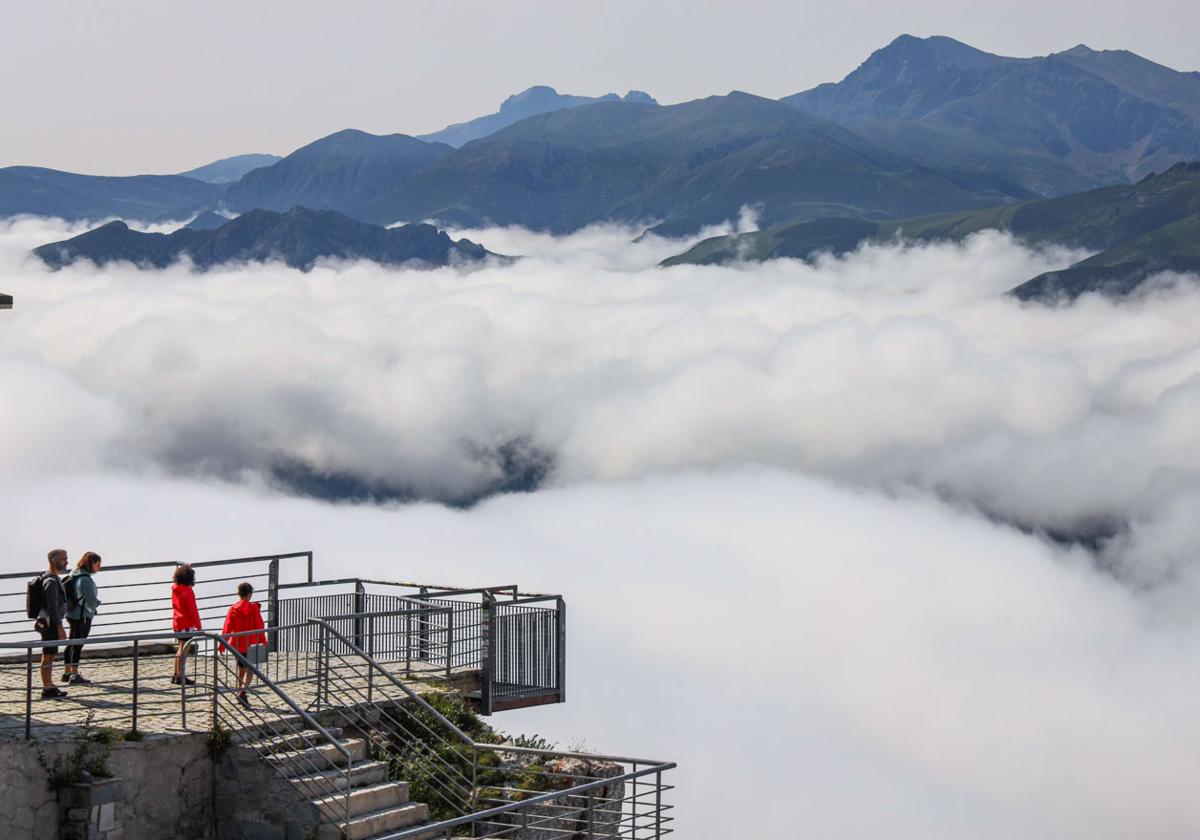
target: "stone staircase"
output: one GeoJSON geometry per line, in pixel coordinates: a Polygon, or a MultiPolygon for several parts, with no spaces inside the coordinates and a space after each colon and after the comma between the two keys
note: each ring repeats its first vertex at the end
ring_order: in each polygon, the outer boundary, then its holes
{"type": "MultiPolygon", "coordinates": [[[[331,744],[309,745],[320,742],[321,736],[313,730],[261,741],[257,746],[267,748],[271,753],[267,760],[303,795],[309,797],[323,819],[316,840],[370,840],[399,830],[424,824],[429,820],[426,804],[409,802],[407,782],[389,781],[387,764],[368,758],[366,742],[362,738],[346,737],[341,729],[333,728],[328,730],[350,754],[349,774],[346,773],[346,756],[331,744]],[[350,788],[348,821],[344,792],[348,783],[350,788]]],[[[439,835],[431,833],[420,837],[434,837],[439,835]]]]}

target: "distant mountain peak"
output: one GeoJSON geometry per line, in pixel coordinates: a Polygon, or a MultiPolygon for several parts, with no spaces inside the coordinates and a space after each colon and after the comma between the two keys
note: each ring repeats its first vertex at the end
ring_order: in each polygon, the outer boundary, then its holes
{"type": "Polygon", "coordinates": [[[272,165],[282,159],[277,155],[256,153],[258,154],[245,154],[221,159],[185,172],[178,174],[183,177],[187,177],[215,184],[225,184],[235,182],[248,172],[254,169],[272,165]]]}
{"type": "Polygon", "coordinates": [[[983,51],[948,36],[937,35],[925,37],[919,37],[908,34],[901,34],[886,46],[874,52],[858,69],[861,70],[876,62],[898,59],[902,61],[918,58],[924,60],[931,59],[942,65],[948,65],[962,69],[974,69],[988,66],[1004,61],[1003,57],[983,51]]]}
{"type": "Polygon", "coordinates": [[[631,90],[623,97],[611,92],[597,97],[561,94],[553,87],[546,85],[535,85],[504,99],[497,112],[468,121],[451,125],[438,132],[422,135],[418,139],[444,143],[458,148],[469,142],[483,138],[527,118],[557,111],[604,102],[622,102],[658,105],[657,100],[641,90],[631,90]]]}
{"type": "Polygon", "coordinates": [[[1128,182],[1180,160],[1200,159],[1200,84],[1196,76],[1178,72],[1126,51],[1097,51],[1084,44],[1043,57],[1017,58],[991,54],[944,36],[921,38],[904,34],[876,51],[840,82],[822,85],[782,100],[817,117],[829,119],[893,151],[904,154],[1004,200],[1060,195],[1106,184],[1128,182]]]}
{"type": "Polygon", "coordinates": [[[550,102],[557,99],[560,95],[554,87],[543,85],[535,85],[515,94],[509,96],[500,104],[499,113],[505,113],[540,102],[550,102]]]}

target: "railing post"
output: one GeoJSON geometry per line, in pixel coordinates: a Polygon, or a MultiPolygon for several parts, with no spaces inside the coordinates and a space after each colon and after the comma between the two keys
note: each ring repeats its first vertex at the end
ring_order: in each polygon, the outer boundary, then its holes
{"type": "MultiPolygon", "coordinates": [[[[638,816],[638,794],[637,790],[638,780],[637,774],[638,768],[638,761],[632,762],[632,773],[634,774],[631,780],[632,794],[630,801],[632,806],[631,811],[632,838],[635,840],[640,836],[638,816]]],[[[621,816],[618,812],[618,822],[621,816]]]]}
{"type": "Polygon", "coordinates": [[[594,791],[588,791],[585,795],[587,796],[586,815],[586,836],[587,840],[594,840],[595,835],[594,830],[594,804],[595,800],[594,791]]]}
{"type": "Polygon", "coordinates": [[[446,614],[447,618],[446,641],[445,645],[446,655],[445,673],[447,681],[451,680],[452,672],[452,653],[454,637],[453,622],[454,624],[454,611],[452,607],[448,607],[446,614]]]}
{"type": "Polygon", "coordinates": [[[566,702],[566,671],[567,649],[567,630],[564,598],[560,595],[557,599],[556,622],[556,678],[558,694],[558,702],[562,703],[566,702]]]}
{"type": "Polygon", "coordinates": [[[366,613],[366,592],[365,587],[361,580],[356,580],[355,585],[353,614],[355,614],[353,636],[355,641],[355,645],[361,648],[365,647],[363,639],[363,622],[360,614],[366,613]]]}
{"type": "MultiPolygon", "coordinates": [[[[179,686],[180,690],[181,718],[181,725],[182,729],[187,730],[187,704],[186,700],[187,674],[189,670],[187,666],[187,661],[190,654],[190,649],[186,646],[180,661],[181,665],[179,686]]],[[[192,640],[180,638],[179,643],[189,647],[192,640]]]]}
{"type": "Polygon", "coordinates": [[[131,730],[136,733],[138,730],[138,711],[139,689],[139,663],[140,659],[139,652],[139,640],[135,639],[133,643],[133,658],[132,691],[131,730]]]}
{"type": "Polygon", "coordinates": [[[219,698],[220,684],[219,673],[220,669],[219,648],[219,644],[214,643],[212,655],[213,678],[212,719],[211,725],[214,730],[217,727],[219,715],[219,698]]]}
{"type": "Polygon", "coordinates": [[[327,666],[327,631],[324,624],[318,624],[318,659],[317,664],[318,670],[315,703],[318,710],[321,708],[323,692],[324,692],[325,670],[327,666]]]}
{"type": "Polygon", "coordinates": [[[480,676],[480,713],[485,716],[493,714],[494,700],[493,690],[496,673],[495,652],[496,648],[495,633],[495,598],[489,591],[482,594],[482,621],[480,630],[483,654],[480,676]]]}
{"type": "MultiPolygon", "coordinates": [[[[373,679],[374,669],[368,666],[367,671],[367,697],[368,703],[373,703],[373,679]]],[[[374,636],[374,614],[367,617],[368,627],[368,640],[373,642],[374,636]]],[[[373,656],[373,650],[368,650],[368,654],[373,656]]]]}
{"type": "Polygon", "coordinates": [[[428,604],[426,600],[428,596],[428,588],[423,585],[420,589],[420,598],[424,603],[420,610],[418,641],[418,660],[422,662],[429,662],[429,653],[428,604]]]}
{"type": "Polygon", "coordinates": [[[655,817],[655,823],[654,836],[655,840],[659,840],[662,835],[662,804],[661,800],[662,794],[662,772],[661,770],[656,773],[655,817]]]}
{"type": "Polygon", "coordinates": [[[405,630],[404,640],[405,650],[405,672],[406,676],[411,676],[412,666],[412,609],[410,605],[404,614],[405,630]]]}
{"type": "Polygon", "coordinates": [[[30,741],[31,737],[32,702],[33,680],[32,676],[33,652],[33,647],[28,647],[27,652],[26,693],[25,716],[25,739],[30,741]]]}
{"type": "MultiPolygon", "coordinates": [[[[267,626],[270,630],[280,626],[279,605],[279,558],[270,560],[268,575],[268,597],[269,613],[267,626]]],[[[268,651],[277,653],[278,647],[278,633],[268,633],[268,651]]],[[[311,552],[309,556],[310,579],[311,581],[311,552]]]]}

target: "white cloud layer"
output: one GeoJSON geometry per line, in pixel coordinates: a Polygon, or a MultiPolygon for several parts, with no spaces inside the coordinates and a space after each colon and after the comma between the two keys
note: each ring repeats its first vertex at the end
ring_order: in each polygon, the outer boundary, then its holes
{"type": "Polygon", "coordinates": [[[28,218],[0,228],[0,289],[17,295],[16,309],[0,314],[0,502],[5,570],[32,566],[52,543],[124,560],[196,559],[315,547],[322,570],[476,584],[502,579],[565,593],[571,605],[571,701],[564,707],[511,714],[501,725],[679,762],[681,836],[706,840],[769,835],[860,838],[1187,838],[1200,831],[1193,791],[1200,753],[1194,698],[1200,683],[1200,630],[1192,606],[1200,589],[1200,425],[1200,293],[1184,285],[1118,304],[1090,297],[1057,309],[1017,304],[1002,292],[1073,255],[1029,250],[1000,235],[979,235],[962,246],[870,247],[844,259],[722,268],[653,268],[680,245],[604,227],[557,239],[514,229],[463,232],[499,252],[532,254],[512,266],[418,272],[326,264],[307,274],[268,264],[193,273],[79,266],[53,274],[25,258],[29,248],[67,234],[61,224],[28,218]],[[434,498],[467,498],[497,485],[503,444],[517,439],[554,457],[546,489],[455,511],[431,504],[369,507],[281,498],[262,476],[281,461],[434,498]],[[1073,533],[1121,529],[1095,551],[1067,550],[979,517],[976,510],[1026,526],[1073,533]]]}
{"type": "Polygon", "coordinates": [[[96,407],[63,428],[69,447],[42,446],[52,463],[21,458],[24,468],[52,468],[65,459],[249,480],[295,470],[423,498],[466,501],[504,485],[510,442],[551,456],[550,483],[624,479],[677,470],[763,463],[872,486],[924,488],[1022,525],[1067,533],[1108,533],[1116,523],[1148,515],[1171,488],[1193,484],[1200,464],[1200,338],[1200,297],[1186,285],[1120,304],[1090,297],[1058,310],[1019,304],[1001,292],[1072,257],[1060,251],[1031,251],[1000,235],[985,233],[959,245],[867,247],[844,259],[719,268],[654,268],[681,244],[650,237],[631,245],[628,229],[599,227],[560,239],[513,229],[463,232],[502,252],[533,254],[516,264],[475,270],[395,271],[367,264],[325,265],[305,274],[277,265],[232,266],[198,276],[181,267],[155,272],[81,266],[52,274],[26,257],[28,248],[66,233],[53,221],[24,220],[0,229],[0,284],[19,298],[0,326],[0,364],[11,402],[4,428],[56,434],[38,419],[84,401],[96,407]]]}
{"type": "Polygon", "coordinates": [[[200,559],[315,547],[318,574],[396,577],[473,585],[500,580],[567,594],[570,619],[569,702],[564,706],[503,714],[497,725],[620,754],[677,761],[679,836],[703,840],[743,837],[944,838],[1056,840],[1195,837],[1200,825],[1193,787],[1200,768],[1200,725],[1193,709],[1200,680],[1200,624],[1162,618],[1153,605],[1096,570],[1082,550],[1068,552],[929,500],[851,490],[778,470],[745,469],[573,487],[497,498],[464,512],[422,504],[397,508],[336,506],[214,485],[117,477],[54,476],[0,486],[7,558],[43,557],[47,542],[98,550],[109,560],[200,559]]]}

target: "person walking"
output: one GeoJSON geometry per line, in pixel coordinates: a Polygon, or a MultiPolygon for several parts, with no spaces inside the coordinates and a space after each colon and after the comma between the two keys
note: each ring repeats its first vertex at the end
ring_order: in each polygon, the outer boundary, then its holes
{"type": "Polygon", "coordinates": [[[174,574],[172,590],[173,630],[178,635],[179,643],[174,665],[174,674],[170,682],[177,684],[194,684],[194,680],[186,676],[186,657],[192,632],[201,630],[201,622],[193,589],[195,584],[195,573],[192,565],[184,564],[177,567],[174,574]]]}
{"type": "MultiPolygon", "coordinates": [[[[34,625],[43,641],[55,642],[67,639],[64,622],[67,606],[67,598],[60,576],[68,570],[68,555],[64,549],[54,549],[47,553],[48,570],[36,580],[40,589],[41,605],[34,625]]],[[[53,685],[53,663],[58,651],[58,645],[43,645],[40,663],[40,674],[43,687],[41,694],[42,699],[63,699],[68,693],[53,685]]]]}
{"type": "MultiPolygon", "coordinates": [[[[66,617],[70,630],[69,639],[74,640],[87,640],[100,603],[97,586],[93,577],[101,569],[102,559],[99,554],[89,551],[82,556],[64,585],[68,606],[66,617]]],[[[88,685],[92,682],[78,672],[83,643],[76,645],[67,645],[64,656],[65,665],[62,681],[69,684],[88,685]]]]}
{"type": "MultiPolygon", "coordinates": [[[[250,600],[253,594],[253,586],[248,582],[241,582],[237,589],[239,600],[228,609],[221,635],[228,639],[228,645],[236,650],[253,663],[260,664],[265,661],[267,639],[263,631],[265,627],[261,614],[261,605],[250,600]]],[[[237,667],[238,703],[249,708],[248,689],[253,679],[253,671],[239,662],[237,667]]],[[[225,644],[220,645],[221,652],[225,651],[225,644]]]]}

